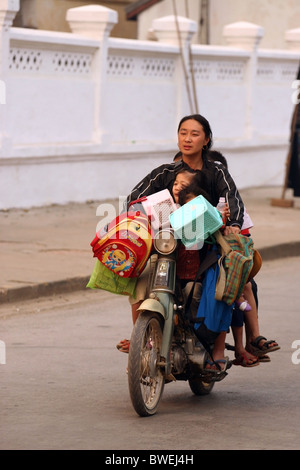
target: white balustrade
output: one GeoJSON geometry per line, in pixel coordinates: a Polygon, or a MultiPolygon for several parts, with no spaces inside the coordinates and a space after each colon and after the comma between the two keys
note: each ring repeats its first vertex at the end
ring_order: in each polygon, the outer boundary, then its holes
{"type": "Polygon", "coordinates": [[[282,184],[289,139],[291,118],[294,106],[292,83],[296,80],[299,64],[300,48],[299,29],[286,31],[286,50],[269,50],[258,48],[264,32],[260,26],[245,22],[234,23],[223,28],[227,46],[191,45],[191,40],[196,31],[196,23],[186,18],[164,17],[153,21],[152,31],[157,41],[142,41],[110,38],[110,31],[118,20],[116,11],[95,5],[70,9],[66,14],[72,33],[62,33],[10,27],[19,6],[19,1],[0,0],[0,74],[0,208],[23,207],[92,199],[102,200],[126,195],[146,173],[165,161],[170,161],[177,150],[176,139],[177,126],[181,117],[192,112],[190,100],[210,122],[213,130],[215,148],[223,151],[228,160],[231,172],[240,188],[249,186],[282,184]],[[195,103],[192,87],[194,78],[197,99],[195,103]],[[190,50],[192,61],[189,65],[190,50]]]}

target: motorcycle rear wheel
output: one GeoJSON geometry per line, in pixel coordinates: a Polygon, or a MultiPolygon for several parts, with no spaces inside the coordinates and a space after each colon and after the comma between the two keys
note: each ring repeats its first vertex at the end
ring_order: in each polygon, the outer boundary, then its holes
{"type": "Polygon", "coordinates": [[[204,382],[202,379],[199,378],[195,379],[189,379],[189,385],[192,392],[197,396],[201,396],[208,395],[212,390],[214,386],[215,382],[204,382]]]}
{"type": "Polygon", "coordinates": [[[136,322],[131,336],[128,363],[128,381],[131,400],[134,408],[138,415],[145,417],[150,416],[155,414],[162,396],[165,382],[163,374],[157,363],[160,359],[160,354],[162,342],[162,323],[159,315],[152,312],[142,312],[139,316],[136,322]]]}

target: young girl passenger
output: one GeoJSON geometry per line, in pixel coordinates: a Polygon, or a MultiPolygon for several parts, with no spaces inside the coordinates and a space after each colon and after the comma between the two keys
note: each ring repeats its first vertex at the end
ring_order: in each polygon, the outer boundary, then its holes
{"type": "Polygon", "coordinates": [[[185,189],[190,185],[192,184],[195,174],[195,172],[188,169],[181,169],[183,170],[179,170],[174,181],[172,191],[175,202],[179,205],[179,195],[181,191],[185,189]]]}
{"type": "MultiPolygon", "coordinates": [[[[173,196],[176,203],[181,206],[198,196],[201,195],[211,203],[209,195],[204,189],[207,183],[205,175],[193,172],[183,169],[177,173],[173,186],[173,196]]],[[[198,271],[201,260],[202,251],[198,250],[187,250],[181,242],[178,247],[177,264],[177,276],[184,291],[186,296],[192,286],[198,271]]],[[[228,359],[224,356],[226,332],[221,331],[215,340],[212,352],[213,362],[208,360],[205,368],[213,373],[227,368],[228,359]]],[[[193,300],[191,304],[192,315],[196,316],[197,311],[201,296],[201,282],[196,282],[194,291],[193,300]]],[[[222,215],[224,223],[229,215],[228,205],[226,203],[222,215]]]]}
{"type": "MultiPolygon", "coordinates": [[[[233,364],[245,367],[251,367],[259,365],[259,362],[268,362],[270,358],[262,353],[269,352],[279,349],[278,343],[272,340],[268,342],[267,347],[259,356],[254,353],[254,348],[249,348],[249,341],[245,348],[243,342],[243,325],[239,325],[233,322],[231,326],[235,344],[235,358],[233,364]]],[[[241,297],[235,301],[235,307],[243,311],[245,316],[248,336],[257,337],[261,339],[266,339],[260,336],[258,318],[256,305],[250,281],[245,287],[241,297]],[[241,308],[244,301],[246,308],[241,308]]],[[[208,194],[203,189],[205,186],[205,179],[199,180],[198,175],[188,176],[181,172],[179,180],[182,188],[178,195],[174,196],[179,205],[183,205],[195,197],[201,194],[210,202],[208,194]]],[[[225,206],[221,214],[225,225],[229,214],[228,204],[225,206]]],[[[214,357],[220,356],[223,345],[220,337],[216,343],[220,345],[217,351],[214,350],[214,357]]],[[[183,259],[179,265],[184,264],[183,259]]]]}

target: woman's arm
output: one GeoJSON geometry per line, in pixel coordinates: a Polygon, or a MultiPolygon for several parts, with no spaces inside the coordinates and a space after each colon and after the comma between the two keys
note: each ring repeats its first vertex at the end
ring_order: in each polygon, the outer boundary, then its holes
{"type": "Polygon", "coordinates": [[[133,201],[141,198],[145,196],[148,196],[162,190],[171,188],[177,172],[179,168],[178,163],[171,163],[162,165],[156,168],[152,171],[135,186],[127,198],[127,209],[129,204],[133,201]]]}
{"type": "Polygon", "coordinates": [[[219,198],[220,197],[224,197],[229,207],[230,216],[228,217],[227,226],[225,230],[225,234],[235,232],[239,233],[243,223],[244,211],[244,205],[241,197],[236,187],[235,183],[233,179],[227,170],[223,165],[215,165],[216,179],[216,185],[219,198]]]}

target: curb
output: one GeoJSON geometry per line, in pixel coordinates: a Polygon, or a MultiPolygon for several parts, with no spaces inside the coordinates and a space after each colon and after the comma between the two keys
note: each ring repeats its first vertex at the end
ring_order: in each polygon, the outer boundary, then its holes
{"type": "MultiPolygon", "coordinates": [[[[87,276],[83,276],[65,279],[51,282],[47,282],[15,288],[0,288],[0,305],[5,303],[29,300],[49,296],[67,293],[80,290],[85,290],[91,275],[87,276]]],[[[268,247],[264,247],[258,250],[264,261],[270,261],[283,258],[300,256],[300,241],[295,242],[280,244],[268,247]]]]}
{"type": "Polygon", "coordinates": [[[283,258],[290,257],[295,257],[300,256],[300,241],[284,243],[267,247],[264,247],[258,250],[262,257],[264,261],[270,261],[283,258]]]}
{"type": "Polygon", "coordinates": [[[55,295],[86,289],[86,286],[91,276],[84,276],[82,277],[78,277],[55,281],[47,283],[47,282],[16,288],[12,288],[6,289],[4,288],[0,289],[0,305],[5,303],[26,300],[55,295]]]}

